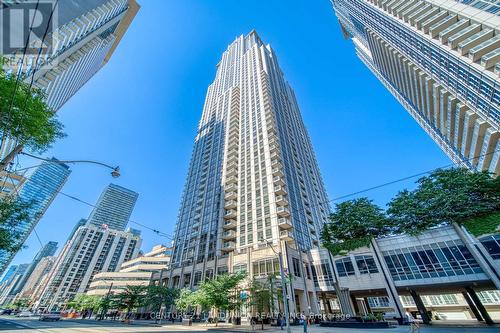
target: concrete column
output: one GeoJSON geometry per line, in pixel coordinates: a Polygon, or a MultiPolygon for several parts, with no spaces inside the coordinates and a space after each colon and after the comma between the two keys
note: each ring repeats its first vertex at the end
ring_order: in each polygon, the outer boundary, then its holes
{"type": "Polygon", "coordinates": [[[466,301],[470,309],[478,321],[484,321],[484,320],[481,315],[476,306],[467,292],[468,291],[463,291],[462,294],[466,301]]]}
{"type": "Polygon", "coordinates": [[[476,293],[472,287],[466,287],[465,289],[476,306],[478,311],[479,311],[484,320],[486,324],[491,325],[495,324],[484,307],[476,293]]]}
{"type": "Polygon", "coordinates": [[[427,311],[419,294],[414,290],[410,289],[409,291],[413,299],[420,314],[424,324],[430,324],[432,319],[428,316],[427,311]]]}

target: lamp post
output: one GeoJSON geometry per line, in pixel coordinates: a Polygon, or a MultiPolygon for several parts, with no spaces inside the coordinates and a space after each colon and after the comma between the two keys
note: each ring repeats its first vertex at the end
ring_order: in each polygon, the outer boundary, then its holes
{"type": "MultiPolygon", "coordinates": [[[[40,160],[51,163],[58,164],[70,164],[83,163],[99,165],[105,167],[109,169],[111,169],[111,174],[113,178],[117,178],[120,177],[120,167],[118,166],[113,167],[113,166],[101,162],[89,160],[57,160],[47,159],[40,157],[24,152],[20,152],[20,154],[24,155],[40,160]]],[[[31,167],[30,167],[18,170],[16,171],[22,171],[35,167],[35,166],[31,167]]]]}
{"type": "Polygon", "coordinates": [[[278,257],[280,269],[280,273],[282,284],[282,294],[284,305],[285,317],[286,323],[287,333],[291,333],[290,324],[289,312],[288,305],[288,301],[286,289],[285,275],[284,272],[282,254],[281,250],[278,252],[276,252],[271,243],[267,240],[261,239],[261,241],[266,242],[266,244],[270,246],[272,250],[278,257]]]}

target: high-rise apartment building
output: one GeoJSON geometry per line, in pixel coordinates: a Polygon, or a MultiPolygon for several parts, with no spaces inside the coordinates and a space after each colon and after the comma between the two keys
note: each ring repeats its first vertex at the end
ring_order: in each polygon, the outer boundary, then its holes
{"type": "MultiPolygon", "coordinates": [[[[30,50],[35,45],[44,45],[40,58],[36,49],[27,53],[23,61],[24,46],[27,39],[26,34],[31,26],[30,20],[21,18],[20,14],[13,14],[27,9],[26,4],[21,1],[3,1],[0,10],[0,15],[5,18],[12,18],[3,20],[2,36],[6,35],[17,36],[19,47],[13,49],[11,54],[2,52],[3,56],[10,60],[6,70],[14,73],[20,73],[20,77],[29,83],[33,80],[34,87],[42,89],[46,94],[47,105],[57,111],[108,62],[132,22],[140,7],[135,0],[101,0],[83,1],[61,0],[52,2],[54,8],[50,10],[40,10],[44,18],[42,32],[30,34],[30,50]],[[49,25],[49,18],[52,12],[52,18],[49,25]]],[[[12,138],[6,138],[0,142],[0,159],[9,154],[17,144],[12,138]]],[[[45,8],[46,1],[37,8],[45,8]]],[[[3,38],[4,44],[7,39],[3,38]]]]}
{"type": "MultiPolygon", "coordinates": [[[[13,72],[22,72],[22,78],[30,82],[34,74],[34,86],[44,90],[47,95],[47,103],[56,111],[96,73],[107,63],[139,10],[139,6],[135,0],[104,0],[80,1],[62,0],[53,2],[52,15],[47,35],[32,33],[30,37],[30,45],[45,45],[40,59],[37,52],[28,52],[21,67],[21,56],[24,50],[22,46],[11,54],[4,55],[15,59],[11,65],[13,72]]],[[[24,25],[32,22],[18,18],[5,27],[6,33],[20,36],[19,40],[24,41],[28,37],[21,34],[28,28],[24,25]]],[[[16,1],[3,2],[0,10],[6,12],[26,7],[24,3],[16,1]]],[[[51,14],[48,9],[38,6],[39,10],[47,17],[51,14]]],[[[4,17],[17,17],[13,14],[4,13],[4,17]]],[[[48,23],[48,19],[43,22],[46,27],[48,23]]]]}
{"type": "Polygon", "coordinates": [[[128,261],[136,257],[139,252],[141,241],[140,234],[135,230],[123,231],[137,199],[137,193],[116,185],[111,184],[105,188],[89,218],[80,220],[58,256],[44,286],[43,290],[36,293],[37,297],[34,307],[41,309],[59,309],[79,293],[83,293],[87,291],[95,274],[102,272],[114,272],[119,270],[123,262],[128,261]],[[113,230],[112,226],[118,228],[113,230]]]}
{"type": "MultiPolygon", "coordinates": [[[[14,226],[14,230],[20,234],[16,239],[15,248],[20,248],[43,216],[52,202],[64,185],[68,178],[71,171],[67,165],[61,163],[56,158],[49,161],[45,161],[33,171],[20,190],[16,200],[31,204],[28,209],[29,217],[24,221],[14,226]]],[[[17,250],[11,251],[0,250],[0,275],[5,270],[17,252],[17,250]]]]}
{"type": "Polygon", "coordinates": [[[31,276],[35,269],[42,259],[46,257],[52,256],[56,253],[58,242],[50,241],[41,248],[35,256],[32,262],[30,263],[21,279],[17,282],[14,288],[12,289],[11,294],[15,296],[17,294],[24,288],[28,280],[31,276]]]}
{"type": "Polygon", "coordinates": [[[319,249],[320,232],[330,212],[326,194],[313,149],[292,88],[285,79],[274,52],[270,46],[263,43],[256,32],[252,31],[248,35],[237,38],[223,54],[218,64],[214,82],[209,86],[195,142],[175,232],[172,268],[162,279],[173,287],[194,287],[204,279],[226,272],[246,272],[251,276],[264,276],[269,273],[279,272],[278,260],[274,251],[283,253],[286,269],[296,276],[289,294],[293,296],[290,301],[301,310],[316,309],[317,303],[311,276],[311,249],[319,249]]]}
{"type": "Polygon", "coordinates": [[[110,184],[103,191],[96,205],[87,221],[87,224],[98,226],[106,225],[109,229],[124,231],[131,215],[138,197],[138,193],[114,184],[110,184]]]}
{"type": "Polygon", "coordinates": [[[500,171],[500,79],[500,52],[499,19],[500,5],[494,1],[477,0],[473,1],[457,0],[332,0],[344,37],[352,39],[358,56],[422,127],[454,162],[473,170],[487,170],[498,175],[500,171]]]}

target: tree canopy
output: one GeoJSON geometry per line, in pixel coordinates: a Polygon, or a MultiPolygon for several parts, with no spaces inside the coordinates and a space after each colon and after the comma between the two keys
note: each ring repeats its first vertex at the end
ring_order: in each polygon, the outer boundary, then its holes
{"type": "MultiPolygon", "coordinates": [[[[23,146],[33,151],[41,152],[47,149],[59,138],[64,137],[63,126],[58,120],[55,112],[46,104],[46,97],[43,91],[29,84],[21,79],[17,80],[15,75],[8,75],[0,65],[0,134],[2,142],[7,139],[13,139],[19,148],[23,146]]],[[[0,170],[4,169],[6,161],[12,157],[8,156],[1,161],[1,166],[0,170]]]]}
{"type": "MultiPolygon", "coordinates": [[[[331,216],[331,223],[326,224],[322,232],[323,245],[335,255],[343,251],[350,251],[360,247],[369,245],[371,239],[390,234],[404,234],[417,235],[431,228],[439,225],[456,223],[470,228],[473,221],[490,221],[489,216],[497,216],[500,211],[500,179],[486,172],[471,172],[465,169],[455,168],[453,169],[437,170],[417,181],[417,187],[412,190],[402,190],[388,203],[386,212],[367,198],[355,199],[337,204],[334,212],[331,216]]],[[[484,228],[474,228],[478,230],[494,230],[500,223],[499,219],[494,219],[497,224],[484,228]]]]}
{"type": "Polygon", "coordinates": [[[15,228],[20,224],[30,219],[29,209],[32,203],[25,202],[18,198],[14,199],[8,197],[6,198],[0,198],[0,250],[9,251],[16,251],[21,245],[17,240],[21,233],[15,228]]]}

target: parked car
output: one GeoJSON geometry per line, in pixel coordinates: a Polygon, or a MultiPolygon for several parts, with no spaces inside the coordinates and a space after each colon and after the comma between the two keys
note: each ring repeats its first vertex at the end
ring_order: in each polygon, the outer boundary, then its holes
{"type": "Polygon", "coordinates": [[[11,315],[13,310],[11,309],[1,309],[0,311],[0,315],[11,315]]]}
{"type": "Polygon", "coordinates": [[[29,317],[33,315],[32,312],[28,311],[21,311],[15,316],[20,317],[29,317]]]}
{"type": "Polygon", "coordinates": [[[53,311],[53,312],[44,313],[40,314],[39,320],[42,321],[58,321],[61,319],[61,315],[60,312],[53,311]]]}

